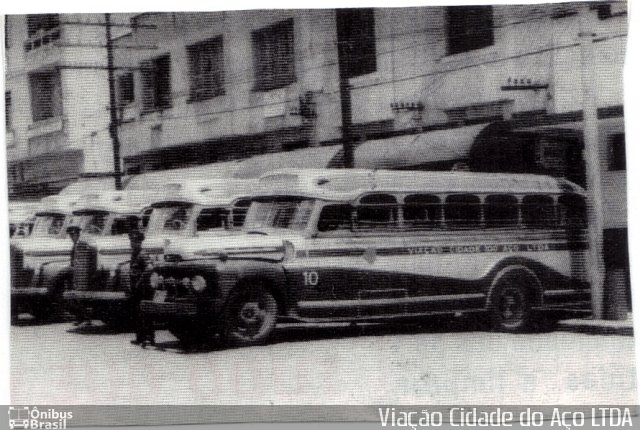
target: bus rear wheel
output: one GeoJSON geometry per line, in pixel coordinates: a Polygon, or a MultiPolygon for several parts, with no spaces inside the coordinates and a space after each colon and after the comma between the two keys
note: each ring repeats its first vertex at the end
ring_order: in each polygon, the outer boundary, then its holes
{"type": "Polygon", "coordinates": [[[537,278],[528,271],[514,269],[504,272],[497,280],[494,285],[489,305],[489,309],[491,324],[493,329],[500,332],[517,333],[527,332],[532,329],[533,323],[532,298],[531,289],[527,286],[532,282],[537,282],[537,278]]]}

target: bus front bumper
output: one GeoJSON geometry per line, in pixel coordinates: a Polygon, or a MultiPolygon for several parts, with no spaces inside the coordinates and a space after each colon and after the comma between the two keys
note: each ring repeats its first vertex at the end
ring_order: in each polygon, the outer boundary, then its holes
{"type": "Polygon", "coordinates": [[[155,320],[170,319],[184,317],[194,317],[198,315],[198,308],[196,303],[192,301],[183,301],[161,302],[150,300],[143,300],[140,305],[140,309],[142,313],[152,316],[155,320]]]}

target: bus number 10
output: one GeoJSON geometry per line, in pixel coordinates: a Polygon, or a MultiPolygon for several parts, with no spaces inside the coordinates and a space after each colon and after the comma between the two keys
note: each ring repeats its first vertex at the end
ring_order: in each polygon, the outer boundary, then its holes
{"type": "Polygon", "coordinates": [[[306,286],[317,286],[319,281],[319,277],[317,272],[313,271],[308,272],[307,271],[303,272],[304,284],[306,286]]]}

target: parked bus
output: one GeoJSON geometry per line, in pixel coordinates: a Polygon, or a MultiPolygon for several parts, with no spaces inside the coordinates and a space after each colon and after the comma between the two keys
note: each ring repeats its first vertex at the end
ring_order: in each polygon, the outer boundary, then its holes
{"type": "Polygon", "coordinates": [[[145,191],[112,191],[104,193],[97,197],[77,204],[74,213],[74,224],[80,227],[82,232],[77,245],[73,265],[73,283],[68,283],[64,296],[67,307],[72,313],[85,315],[89,318],[95,318],[115,326],[127,326],[130,322],[132,314],[128,276],[126,266],[130,259],[131,251],[128,233],[133,229],[138,229],[143,215],[143,211],[154,199],[154,190],[145,191]]]}
{"type": "Polygon", "coordinates": [[[8,207],[9,211],[9,216],[10,238],[14,240],[27,238],[31,233],[34,224],[36,211],[40,205],[40,202],[36,201],[9,201],[8,207]]]}
{"type": "Polygon", "coordinates": [[[250,201],[247,197],[256,186],[257,180],[227,178],[227,179],[194,180],[187,182],[168,183],[163,188],[164,192],[150,207],[148,212],[148,221],[143,249],[156,260],[160,260],[164,248],[176,240],[194,238],[200,244],[205,237],[231,234],[239,230],[243,223],[250,201]]]}
{"type": "Polygon", "coordinates": [[[487,314],[496,330],[518,332],[535,328],[541,311],[564,309],[589,311],[590,293],[585,267],[587,245],[584,237],[586,204],[582,188],[566,180],[536,175],[326,169],[322,170],[283,170],[264,175],[252,196],[242,234],[220,240],[169,246],[164,257],[171,262],[155,268],[150,285],[157,290],[154,300],[143,301],[142,309],[152,317],[167,322],[171,331],[185,343],[204,340],[218,334],[232,344],[247,345],[263,342],[269,337],[277,321],[322,322],[331,321],[354,322],[472,312],[487,314]]]}

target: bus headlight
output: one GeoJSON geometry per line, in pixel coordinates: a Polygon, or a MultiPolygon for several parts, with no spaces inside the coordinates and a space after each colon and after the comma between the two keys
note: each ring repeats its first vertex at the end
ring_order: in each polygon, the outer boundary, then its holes
{"type": "Polygon", "coordinates": [[[204,290],[205,289],[207,285],[206,281],[203,276],[197,275],[191,279],[191,283],[192,287],[196,292],[200,292],[204,290]]]}

